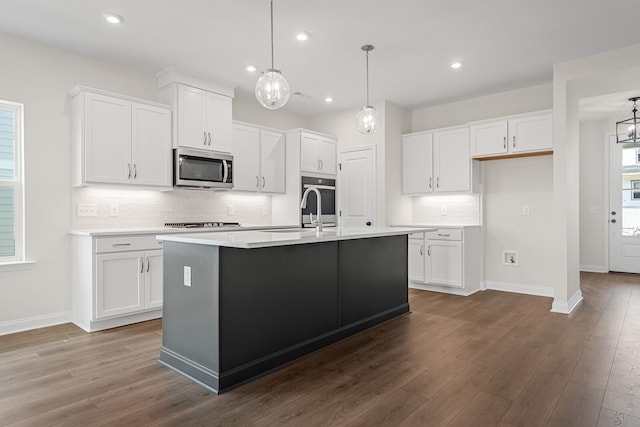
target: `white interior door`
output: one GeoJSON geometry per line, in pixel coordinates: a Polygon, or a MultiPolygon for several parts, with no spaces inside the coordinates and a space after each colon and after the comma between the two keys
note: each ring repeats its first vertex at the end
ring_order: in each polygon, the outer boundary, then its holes
{"type": "Polygon", "coordinates": [[[635,273],[640,273],[640,148],[628,147],[615,143],[615,136],[611,136],[609,141],[610,159],[610,181],[609,232],[609,269],[613,271],[635,273]]]}
{"type": "Polygon", "coordinates": [[[340,170],[338,176],[338,221],[340,226],[377,226],[375,215],[375,152],[373,147],[354,150],[341,151],[339,155],[340,170]]]}

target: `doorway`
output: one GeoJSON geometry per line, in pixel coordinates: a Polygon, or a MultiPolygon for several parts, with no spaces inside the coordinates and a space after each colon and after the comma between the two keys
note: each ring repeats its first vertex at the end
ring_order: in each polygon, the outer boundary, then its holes
{"type": "Polygon", "coordinates": [[[343,226],[376,226],[376,188],[375,184],[376,178],[375,170],[376,158],[376,151],[374,146],[345,149],[339,151],[338,190],[338,225],[343,226]]]}

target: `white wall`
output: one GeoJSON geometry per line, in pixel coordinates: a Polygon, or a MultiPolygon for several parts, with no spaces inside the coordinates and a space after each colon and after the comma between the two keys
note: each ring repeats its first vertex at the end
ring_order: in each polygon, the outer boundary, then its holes
{"type": "MultiPolygon", "coordinates": [[[[552,156],[516,159],[505,159],[480,162],[484,201],[469,196],[465,199],[458,195],[415,198],[413,205],[413,222],[432,223],[473,224],[482,219],[484,241],[485,275],[486,284],[490,287],[550,296],[554,293],[549,284],[549,271],[552,260],[546,239],[553,224],[552,156]],[[520,258],[518,266],[502,266],[502,250],[518,250],[520,258]],[[528,217],[521,215],[522,205],[529,205],[531,213],[528,217]],[[448,207],[448,215],[444,217],[438,214],[443,206],[448,207]]],[[[412,132],[463,124],[467,122],[548,109],[552,108],[552,84],[543,84],[442,105],[417,109],[412,112],[412,132]]]]}
{"type": "MultiPolygon", "coordinates": [[[[68,91],[78,84],[150,100],[158,100],[157,82],[153,72],[135,69],[6,35],[0,33],[0,56],[5,59],[0,69],[0,99],[24,103],[26,246],[26,257],[36,263],[31,267],[19,270],[0,270],[0,331],[16,330],[68,320],[71,306],[70,283],[70,229],[96,226],[107,227],[156,225],[166,220],[183,219],[225,214],[227,205],[234,204],[235,217],[225,216],[222,220],[242,219],[262,223],[270,219],[270,196],[250,196],[232,193],[218,194],[189,193],[180,191],[167,193],[127,190],[70,189],[70,132],[68,91]],[[73,207],[77,202],[98,203],[100,216],[91,219],[73,217],[73,207]],[[108,206],[113,200],[120,205],[120,217],[107,217],[108,206]],[[262,217],[262,206],[268,206],[268,217],[262,217]],[[162,214],[155,213],[157,207],[162,214]]],[[[306,126],[308,120],[295,114],[279,112],[274,114],[262,108],[257,110],[240,100],[233,119],[256,122],[278,128],[306,126]]]]}
{"type": "Polygon", "coordinates": [[[233,100],[233,119],[259,125],[283,130],[287,130],[297,128],[309,128],[310,120],[308,117],[285,110],[271,110],[260,106],[255,98],[248,99],[237,96],[233,100]]]}
{"type": "Polygon", "coordinates": [[[386,219],[387,225],[396,224],[408,224],[412,222],[412,197],[402,196],[402,134],[411,132],[411,115],[409,111],[401,108],[394,104],[387,101],[385,104],[385,141],[386,185],[385,189],[386,205],[386,219]]]}
{"type": "Polygon", "coordinates": [[[607,218],[608,207],[605,195],[608,179],[605,166],[605,150],[608,146],[608,136],[614,129],[611,121],[580,122],[579,134],[580,142],[580,260],[581,270],[586,271],[604,272],[608,271],[608,264],[605,251],[608,237],[607,218]]]}

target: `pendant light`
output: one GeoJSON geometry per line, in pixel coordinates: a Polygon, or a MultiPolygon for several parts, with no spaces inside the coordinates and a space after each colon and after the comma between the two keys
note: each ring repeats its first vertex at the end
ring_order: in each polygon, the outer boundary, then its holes
{"type": "Polygon", "coordinates": [[[271,68],[263,72],[256,84],[255,93],[257,99],[261,105],[269,109],[278,109],[284,106],[287,102],[290,95],[290,91],[288,83],[282,75],[280,71],[274,68],[273,28],[273,0],[270,0],[271,14],[271,68]]]}
{"type": "Polygon", "coordinates": [[[366,52],[366,103],[357,114],[355,119],[357,128],[362,134],[371,134],[375,132],[379,126],[380,122],[380,116],[374,107],[369,104],[369,73],[368,58],[369,52],[374,49],[374,45],[363,45],[360,49],[366,52]]]}
{"type": "Polygon", "coordinates": [[[617,143],[621,143],[640,144],[640,132],[638,132],[638,126],[640,126],[639,119],[637,115],[638,108],[636,104],[640,97],[633,97],[628,100],[633,102],[632,117],[628,119],[620,121],[616,123],[616,129],[617,143]]]}

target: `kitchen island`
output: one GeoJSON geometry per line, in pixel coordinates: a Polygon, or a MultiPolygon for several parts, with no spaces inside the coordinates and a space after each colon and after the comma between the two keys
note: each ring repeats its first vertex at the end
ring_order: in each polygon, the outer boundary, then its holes
{"type": "Polygon", "coordinates": [[[163,343],[160,355],[160,362],[217,393],[222,392],[268,372],[300,356],[390,319],[408,313],[407,235],[417,229],[367,227],[327,229],[319,233],[313,229],[176,234],[158,236],[164,243],[164,288],[163,343]]]}

